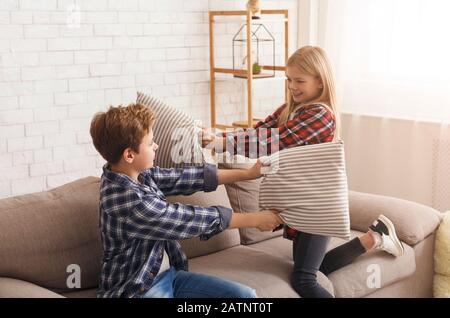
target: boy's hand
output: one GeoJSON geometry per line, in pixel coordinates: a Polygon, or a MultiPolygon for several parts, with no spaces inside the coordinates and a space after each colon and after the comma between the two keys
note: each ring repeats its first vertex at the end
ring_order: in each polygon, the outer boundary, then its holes
{"type": "Polygon", "coordinates": [[[271,210],[263,210],[259,212],[258,211],[259,220],[257,228],[262,231],[271,231],[275,229],[285,222],[279,217],[279,211],[271,210]]]}

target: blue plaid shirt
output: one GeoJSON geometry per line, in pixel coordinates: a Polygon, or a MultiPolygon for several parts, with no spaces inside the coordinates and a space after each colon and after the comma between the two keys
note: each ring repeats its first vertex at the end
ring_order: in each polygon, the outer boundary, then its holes
{"type": "Polygon", "coordinates": [[[138,297],[144,294],[150,289],[155,277],[159,271],[165,250],[169,257],[170,264],[178,270],[188,270],[187,259],[177,240],[199,236],[203,241],[227,228],[230,222],[232,210],[220,206],[204,207],[167,203],[165,196],[182,194],[187,195],[200,191],[210,192],[216,189],[218,184],[217,169],[214,165],[206,164],[200,167],[191,167],[184,169],[165,169],[154,167],[141,173],[138,178],[140,182],[135,181],[125,174],[112,172],[107,164],[103,168],[100,192],[100,218],[99,222],[103,247],[103,256],[99,288],[97,293],[97,297],[138,297]]]}

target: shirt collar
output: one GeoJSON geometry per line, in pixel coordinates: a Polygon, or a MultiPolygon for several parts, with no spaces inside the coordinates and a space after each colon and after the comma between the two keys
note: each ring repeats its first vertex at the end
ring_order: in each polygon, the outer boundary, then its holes
{"type": "Polygon", "coordinates": [[[139,186],[138,182],[137,182],[127,175],[123,173],[120,173],[112,171],[108,163],[106,163],[103,167],[103,176],[110,181],[121,185],[127,187],[133,186],[134,187],[139,187],[139,186]]]}

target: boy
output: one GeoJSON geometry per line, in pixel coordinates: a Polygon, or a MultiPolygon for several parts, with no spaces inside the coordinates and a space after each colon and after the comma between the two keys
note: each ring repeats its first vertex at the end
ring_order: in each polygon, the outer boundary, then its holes
{"type": "Polygon", "coordinates": [[[257,227],[262,230],[271,230],[283,223],[275,211],[264,211],[241,214],[221,206],[203,207],[167,203],[165,196],[179,194],[187,195],[199,191],[214,191],[219,184],[260,177],[261,162],[247,170],[219,170],[213,165],[206,164],[201,167],[192,167],[184,169],[164,169],[152,166],[158,145],[154,143],[152,128],[155,119],[152,111],[148,107],[138,104],[132,104],[126,107],[112,107],[106,112],[97,113],[91,123],[90,131],[95,147],[106,161],[101,179],[100,200],[100,225],[103,248],[103,259],[98,297],[256,297],[254,290],[241,284],[201,274],[187,272],[187,260],[177,240],[198,236],[202,239],[207,239],[227,228],[250,227],[257,227]]]}

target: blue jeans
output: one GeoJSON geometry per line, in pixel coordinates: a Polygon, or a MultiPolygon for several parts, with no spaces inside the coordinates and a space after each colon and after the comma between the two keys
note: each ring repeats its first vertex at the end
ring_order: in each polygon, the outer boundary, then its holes
{"type": "Polygon", "coordinates": [[[317,271],[321,271],[323,274],[328,275],[332,272],[351,263],[358,257],[366,252],[358,237],[333,249],[326,253],[327,246],[330,240],[328,236],[315,235],[299,231],[296,236],[293,242],[293,247],[294,269],[291,279],[291,284],[294,289],[301,297],[308,298],[328,298],[333,296],[317,282],[317,271]]]}
{"type": "Polygon", "coordinates": [[[253,298],[257,297],[255,290],[242,284],[222,279],[217,277],[183,271],[178,271],[171,267],[170,269],[158,275],[149,291],[142,298],[253,298]]]}
{"type": "Polygon", "coordinates": [[[294,270],[291,277],[291,284],[294,290],[303,298],[332,298],[333,296],[317,282],[317,274],[324,258],[327,246],[330,240],[330,237],[319,235],[315,235],[299,231],[293,243],[293,248],[294,270]]]}

